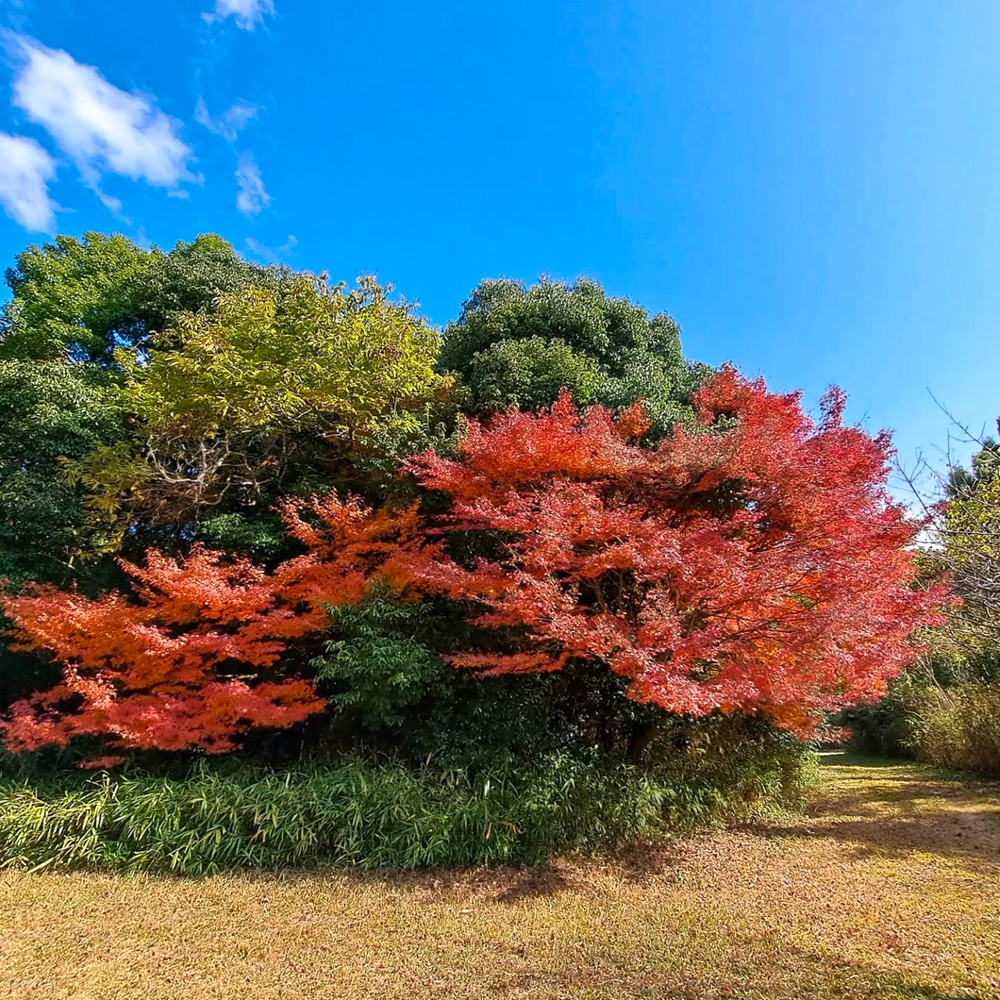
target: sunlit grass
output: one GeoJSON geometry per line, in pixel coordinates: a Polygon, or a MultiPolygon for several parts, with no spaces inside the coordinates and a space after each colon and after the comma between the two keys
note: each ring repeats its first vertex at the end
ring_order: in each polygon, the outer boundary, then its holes
{"type": "Polygon", "coordinates": [[[8,872],[0,876],[0,996],[31,1000],[207,1000],[328,1000],[458,998],[680,998],[927,1000],[994,996],[1000,985],[1000,801],[997,786],[957,784],[916,766],[879,767],[844,760],[824,766],[824,784],[807,816],[588,861],[567,859],[539,869],[356,876],[341,874],[192,878],[8,872]]]}

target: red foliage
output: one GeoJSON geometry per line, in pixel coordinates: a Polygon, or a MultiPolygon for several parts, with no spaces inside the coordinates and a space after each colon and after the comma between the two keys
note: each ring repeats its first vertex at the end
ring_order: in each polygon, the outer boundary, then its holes
{"type": "Polygon", "coordinates": [[[615,416],[599,406],[579,413],[565,393],[551,409],[537,414],[510,412],[469,428],[456,461],[427,452],[407,464],[423,485],[450,497],[451,512],[428,529],[414,509],[373,512],[336,496],[283,504],[282,517],[307,552],[270,572],[198,547],[183,561],[150,551],[144,568],[124,563],[135,593],[91,598],[47,588],[6,600],[19,648],[49,650],[63,666],[62,684],[15,705],[2,731],[14,749],[66,744],[77,735],[100,735],[113,751],[131,748],[230,750],[238,736],[256,727],[288,727],[325,708],[308,680],[286,676],[281,664],[302,655],[325,633],[328,606],[357,604],[376,575],[407,597],[435,593],[480,606],[472,621],[483,629],[484,643],[451,657],[457,665],[489,673],[553,671],[576,659],[602,663],[627,680],[631,698],[692,715],[737,709],[762,713],[791,729],[806,730],[819,710],[875,697],[917,651],[910,638],[915,627],[936,621],[945,593],[915,588],[910,546],[918,529],[886,492],[890,439],[841,425],[844,396],[831,390],[817,425],[802,411],[798,395],[777,395],[725,368],[696,394],[697,430],[677,430],[653,450],[639,445],[646,426],[640,405],[615,416]]]}
{"type": "MultiPolygon", "coordinates": [[[[110,594],[94,599],[48,587],[6,600],[4,612],[16,623],[16,648],[47,650],[64,666],[62,684],[15,705],[2,731],[14,750],[66,744],[77,735],[100,735],[112,747],[169,750],[200,748],[212,754],[229,751],[238,735],[256,727],[286,728],[326,708],[308,680],[282,676],[281,662],[292,647],[323,635],[327,621],[326,606],[356,603],[376,571],[405,588],[397,563],[410,551],[419,525],[414,511],[371,513],[352,500],[342,504],[334,493],[318,501],[285,503],[281,511],[291,534],[304,544],[307,554],[282,563],[272,575],[248,562],[196,547],[186,559],[174,559],[150,550],[144,567],[122,562],[133,581],[134,595],[110,594]]],[[[116,758],[105,757],[92,764],[104,765],[116,758]]]]}
{"type": "Polygon", "coordinates": [[[726,368],[706,383],[693,400],[700,426],[695,432],[678,429],[654,450],[638,445],[646,426],[638,405],[616,417],[599,406],[580,414],[565,393],[549,411],[536,414],[510,412],[470,427],[457,462],[429,453],[410,459],[409,468],[426,487],[442,491],[454,501],[440,532],[483,532],[498,540],[490,557],[463,564],[447,559],[413,568],[425,587],[483,606],[474,623],[494,632],[497,642],[453,656],[454,663],[489,673],[556,671],[574,659],[598,660],[629,681],[629,696],[674,712],[704,714],[716,709],[761,712],[788,728],[807,730],[816,711],[875,697],[916,652],[909,638],[916,626],[935,621],[944,592],[914,589],[910,545],[918,528],[886,492],[890,440],[840,423],[845,397],[836,389],[827,394],[818,426],[802,411],[799,395],[778,395],[726,368]]]}

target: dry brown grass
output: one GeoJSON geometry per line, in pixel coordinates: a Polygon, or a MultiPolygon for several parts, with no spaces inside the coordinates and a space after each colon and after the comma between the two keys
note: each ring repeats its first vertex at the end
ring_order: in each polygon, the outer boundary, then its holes
{"type": "Polygon", "coordinates": [[[20,1000],[280,1000],[425,1000],[429,998],[587,998],[591,1000],[741,998],[745,1000],[932,1000],[1000,996],[1000,788],[959,784],[917,767],[840,761],[824,767],[824,785],[807,817],[589,861],[565,860],[540,870],[361,877],[338,873],[181,879],[91,874],[7,873],[0,877],[0,996],[20,1000]]]}

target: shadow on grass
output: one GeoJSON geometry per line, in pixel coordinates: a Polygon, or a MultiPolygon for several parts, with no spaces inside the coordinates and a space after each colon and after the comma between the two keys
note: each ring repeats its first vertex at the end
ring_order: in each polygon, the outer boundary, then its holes
{"type": "Polygon", "coordinates": [[[836,773],[827,772],[828,781],[807,812],[805,820],[782,824],[749,824],[740,828],[763,838],[827,838],[856,845],[860,855],[881,854],[905,855],[917,851],[971,863],[986,862],[1000,864],[1000,784],[958,776],[920,765],[830,753],[821,760],[823,767],[838,768],[836,773]]]}
{"type": "MultiPolygon", "coordinates": [[[[1000,783],[954,781],[940,771],[904,762],[830,754],[826,785],[805,816],[778,822],[743,824],[734,829],[765,840],[830,839],[854,848],[854,858],[882,855],[904,857],[916,852],[957,860],[971,870],[1000,873],[1000,783]]],[[[580,879],[586,881],[588,865],[594,865],[633,885],[683,872],[691,858],[715,838],[712,832],[699,832],[676,839],[659,837],[631,844],[580,863],[556,860],[534,867],[498,866],[473,869],[379,870],[363,872],[347,869],[248,873],[251,877],[289,879],[328,876],[362,883],[376,883],[431,892],[441,897],[512,903],[555,896],[575,890],[580,879]]]]}

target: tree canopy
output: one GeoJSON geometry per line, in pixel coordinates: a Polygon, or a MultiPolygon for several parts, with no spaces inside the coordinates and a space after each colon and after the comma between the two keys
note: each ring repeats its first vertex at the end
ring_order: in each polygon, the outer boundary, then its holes
{"type": "Polygon", "coordinates": [[[92,491],[95,507],[124,533],[138,517],[165,524],[199,523],[206,515],[266,516],[283,491],[295,491],[305,480],[312,490],[348,474],[351,452],[376,446],[380,433],[420,434],[420,414],[448,393],[451,380],[434,372],[440,336],[420,320],[406,304],[394,302],[376,281],[364,277],[354,289],[299,275],[277,290],[252,286],[217,297],[212,312],[181,312],[140,351],[120,349],[114,354],[123,372],[115,398],[124,418],[136,429],[132,439],[94,450],[78,462],[79,475],[92,491]]]}
{"type": "Polygon", "coordinates": [[[0,321],[0,568],[8,581],[3,603],[21,663],[35,664],[15,681],[9,652],[0,661],[6,744],[19,750],[69,746],[102,763],[137,751],[221,753],[289,730],[327,732],[323,739],[424,755],[458,743],[499,753],[540,742],[631,753],[668,720],[745,715],[802,733],[827,709],[876,694],[918,650],[910,637],[945,601],[941,587],[920,588],[910,548],[919,529],[885,491],[889,441],[841,424],[843,396],[832,391],[814,422],[794,395],[778,395],[726,368],[716,374],[683,358],[676,322],[606,293],[595,281],[482,281],[443,334],[371,276],[351,285],[243,261],[228,243],[210,234],[165,251],[140,247],[121,236],[89,235],[27,248],[7,275],[13,296],[0,321]]]}
{"type": "Polygon", "coordinates": [[[170,252],[143,248],[120,234],[106,236],[89,231],[82,241],[60,235],[50,244],[30,246],[17,257],[16,264],[5,273],[13,296],[0,321],[0,358],[72,359],[108,362],[116,348],[138,344],[166,326],[172,314],[210,309],[218,295],[248,286],[276,287],[285,273],[280,269],[245,262],[223,238],[210,234],[201,235],[189,243],[179,242],[170,252]]]}
{"type": "Polygon", "coordinates": [[[679,327],[666,312],[650,317],[645,309],[623,298],[610,298],[596,281],[582,278],[570,284],[545,278],[530,287],[509,279],[484,280],[464,304],[459,318],[446,328],[440,364],[442,368],[456,372],[469,391],[474,411],[494,411],[511,405],[528,410],[554,402],[564,386],[579,406],[597,402],[618,409],[641,399],[654,436],[664,434],[675,422],[692,416],[684,401],[710,370],[683,359],[679,327]]]}

